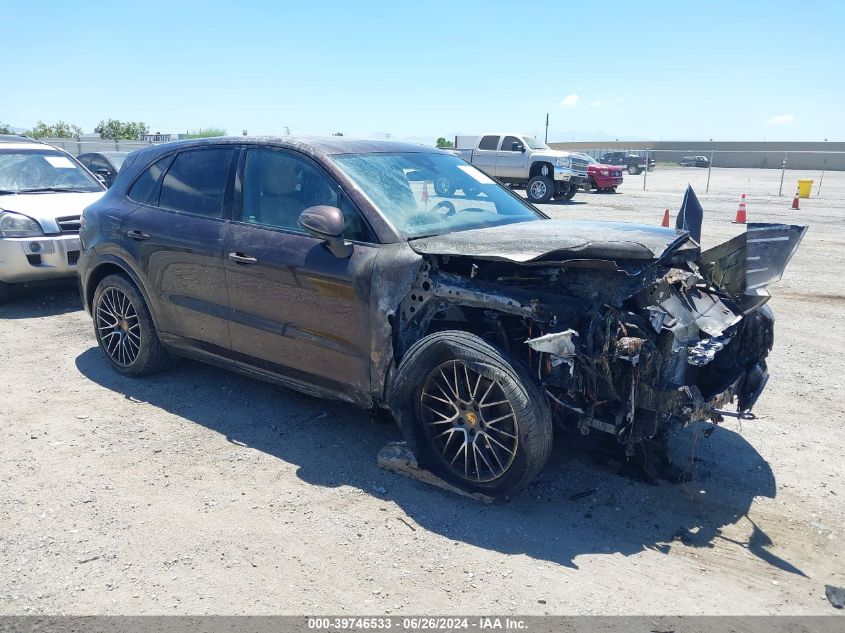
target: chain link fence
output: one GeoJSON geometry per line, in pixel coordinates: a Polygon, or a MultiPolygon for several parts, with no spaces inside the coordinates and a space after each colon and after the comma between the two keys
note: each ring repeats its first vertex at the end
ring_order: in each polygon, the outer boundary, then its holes
{"type": "MultiPolygon", "coordinates": [[[[563,150],[584,153],[601,162],[607,162],[609,154],[614,154],[613,163],[624,167],[626,181],[632,184],[633,179],[642,179],[642,190],[662,191],[676,188],[677,176],[682,174],[696,191],[708,192],[719,189],[720,177],[727,170],[743,169],[756,171],[747,175],[746,192],[764,195],[791,196],[795,193],[796,180],[805,178],[813,180],[813,195],[821,193],[825,171],[845,171],[845,151],[813,151],[739,150],[720,150],[698,147],[663,149],[636,147],[583,147],[573,147],[565,143],[554,143],[553,147],[563,150]],[[652,170],[631,173],[626,166],[630,163],[644,166],[652,161],[656,164],[652,170]],[[674,175],[672,179],[661,177],[668,172],[674,175]]],[[[736,172],[731,171],[731,183],[736,181],[736,172]]]]}
{"type": "Polygon", "coordinates": [[[41,141],[62,149],[75,156],[84,153],[93,152],[116,151],[131,151],[147,147],[155,143],[143,141],[96,139],[54,138],[40,138],[41,141]]]}

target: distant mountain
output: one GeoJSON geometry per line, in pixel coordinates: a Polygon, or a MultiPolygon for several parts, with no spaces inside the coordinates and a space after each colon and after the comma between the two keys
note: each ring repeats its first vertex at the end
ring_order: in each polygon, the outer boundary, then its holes
{"type": "Polygon", "coordinates": [[[596,141],[647,141],[652,139],[634,136],[620,135],[615,135],[599,130],[592,131],[572,130],[560,130],[550,129],[548,137],[550,142],[596,141]]]}

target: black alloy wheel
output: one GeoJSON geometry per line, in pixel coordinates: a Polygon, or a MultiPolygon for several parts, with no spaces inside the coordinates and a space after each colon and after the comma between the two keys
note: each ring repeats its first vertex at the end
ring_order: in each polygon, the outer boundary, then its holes
{"type": "Polygon", "coordinates": [[[487,483],[499,478],[506,473],[515,459],[519,445],[519,428],[515,411],[500,382],[485,377],[458,360],[450,360],[438,366],[429,376],[421,392],[420,409],[425,431],[444,466],[463,480],[476,483],[487,483]]]}

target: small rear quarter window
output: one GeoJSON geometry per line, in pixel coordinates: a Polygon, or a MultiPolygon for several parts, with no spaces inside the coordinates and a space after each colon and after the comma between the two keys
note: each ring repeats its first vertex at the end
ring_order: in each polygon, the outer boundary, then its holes
{"type": "Polygon", "coordinates": [[[158,206],[159,202],[160,188],[162,178],[174,156],[168,155],[156,161],[149,166],[134,183],[128,193],[128,197],[135,202],[152,206],[158,206]]]}

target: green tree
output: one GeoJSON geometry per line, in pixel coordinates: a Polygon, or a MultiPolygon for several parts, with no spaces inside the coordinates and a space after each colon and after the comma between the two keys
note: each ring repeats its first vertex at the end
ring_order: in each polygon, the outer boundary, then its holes
{"type": "Polygon", "coordinates": [[[59,121],[52,125],[47,125],[42,121],[38,121],[36,125],[25,133],[28,136],[35,138],[78,138],[82,133],[82,129],[77,125],[65,123],[64,121],[59,121]]]}
{"type": "Polygon", "coordinates": [[[227,132],[225,129],[219,128],[209,128],[203,129],[201,128],[195,131],[190,131],[183,135],[182,138],[187,139],[192,139],[225,136],[227,132]]]}
{"type": "Polygon", "coordinates": [[[0,134],[13,134],[13,132],[8,124],[4,123],[0,123],[0,134]]]}
{"type": "Polygon", "coordinates": [[[341,137],[345,135],[341,132],[336,132],[332,134],[332,136],[336,136],[341,137]]]}
{"type": "Polygon", "coordinates": [[[109,119],[104,121],[103,120],[95,127],[94,132],[100,135],[102,139],[119,140],[140,140],[149,130],[148,126],[142,122],[123,122],[113,119],[109,119]]]}
{"type": "Polygon", "coordinates": [[[436,147],[441,148],[449,148],[453,147],[453,142],[448,140],[444,137],[439,137],[436,142],[436,147]]]}

